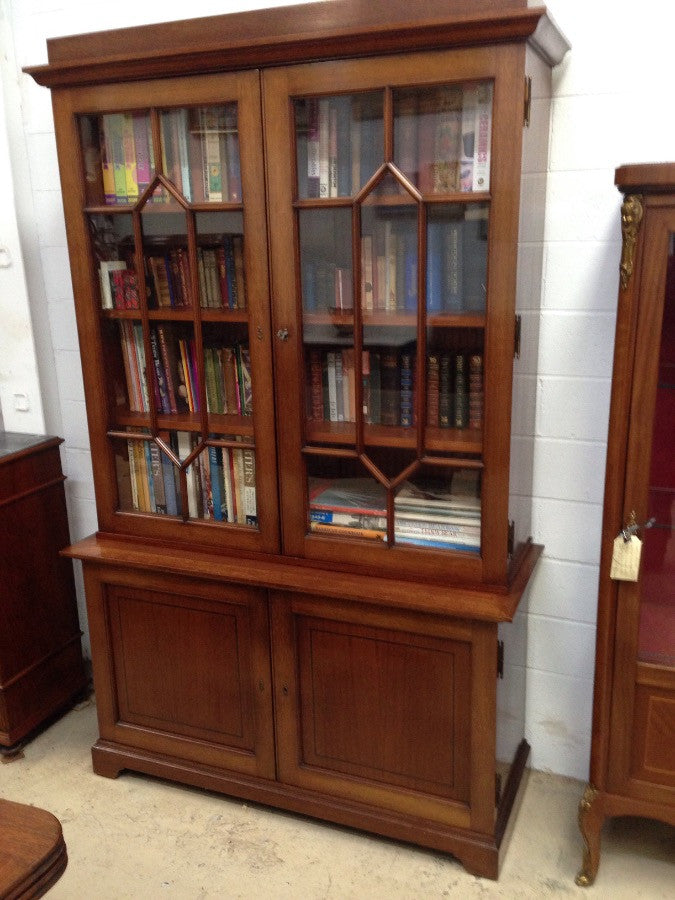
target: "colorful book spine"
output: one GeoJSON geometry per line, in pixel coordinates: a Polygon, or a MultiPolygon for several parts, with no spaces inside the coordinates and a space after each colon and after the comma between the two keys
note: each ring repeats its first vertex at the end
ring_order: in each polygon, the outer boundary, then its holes
{"type": "Polygon", "coordinates": [[[103,118],[109,135],[115,190],[115,204],[127,203],[127,186],[126,165],[124,143],[124,114],[109,114],[103,118]]]}

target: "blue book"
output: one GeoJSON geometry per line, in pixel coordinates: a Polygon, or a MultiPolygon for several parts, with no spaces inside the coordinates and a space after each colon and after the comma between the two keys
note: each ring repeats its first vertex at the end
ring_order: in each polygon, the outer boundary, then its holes
{"type": "Polygon", "coordinates": [[[222,454],[221,448],[210,446],[208,449],[210,473],[211,489],[213,501],[213,508],[214,520],[219,521],[227,520],[227,514],[223,515],[223,506],[224,504],[222,454]]]}
{"type": "Polygon", "coordinates": [[[430,540],[425,538],[407,537],[402,537],[395,535],[395,542],[398,544],[407,544],[435,549],[449,549],[478,554],[480,553],[480,548],[460,543],[430,540]]]}
{"type": "Polygon", "coordinates": [[[168,515],[177,516],[178,512],[174,466],[170,459],[164,453],[160,451],[167,513],[168,515]]]}
{"type": "Polygon", "coordinates": [[[427,274],[426,291],[427,313],[441,313],[443,309],[443,255],[444,223],[439,221],[429,221],[427,232],[427,274]]]}

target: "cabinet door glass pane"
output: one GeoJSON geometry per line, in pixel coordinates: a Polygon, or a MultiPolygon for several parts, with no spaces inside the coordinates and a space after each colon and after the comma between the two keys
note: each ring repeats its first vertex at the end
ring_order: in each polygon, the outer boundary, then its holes
{"type": "Polygon", "coordinates": [[[164,110],[160,116],[162,167],[163,173],[188,203],[241,203],[242,197],[236,104],[164,110]]]}
{"type": "Polygon", "coordinates": [[[386,544],[480,553],[481,487],[489,205],[485,197],[444,196],[488,191],[493,86],[487,81],[370,93],[294,100],[298,179],[297,228],[299,293],[302,298],[305,381],[304,457],[307,476],[308,530],[340,537],[358,537],[386,544]],[[385,147],[394,147],[391,159],[385,156],[385,147]]]}
{"type": "Polygon", "coordinates": [[[86,201],[88,205],[134,205],[150,184],[155,174],[152,135],[149,114],[145,111],[130,111],[99,116],[80,116],[79,124],[84,166],[86,201]]]}
{"type": "Polygon", "coordinates": [[[489,190],[490,176],[492,106],[492,82],[468,82],[464,83],[396,91],[394,99],[394,161],[404,176],[424,194],[446,194],[489,190]]]}
{"type": "Polygon", "coordinates": [[[381,92],[327,97],[297,99],[294,104],[296,136],[296,155],[299,199],[347,197],[356,194],[383,163],[383,96],[381,92]]]}
{"type": "Polygon", "coordinates": [[[658,380],[652,440],[652,452],[649,487],[648,516],[655,519],[654,526],[643,531],[642,571],[640,581],[641,602],[639,640],[639,658],[645,661],[675,667],[675,519],[675,459],[673,452],[675,429],[675,236],[671,236],[667,275],[665,304],[660,342],[658,380]]]}

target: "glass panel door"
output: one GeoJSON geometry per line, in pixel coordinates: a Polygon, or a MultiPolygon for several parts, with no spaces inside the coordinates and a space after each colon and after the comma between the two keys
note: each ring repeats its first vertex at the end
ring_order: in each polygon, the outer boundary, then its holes
{"type": "Polygon", "coordinates": [[[297,96],[292,105],[297,177],[294,206],[298,261],[296,268],[297,295],[302,298],[303,418],[303,462],[307,503],[304,525],[309,536],[366,542],[370,547],[480,554],[484,388],[483,383],[487,299],[492,82],[485,81],[331,96],[297,96]]]}
{"type": "MultiPolygon", "coordinates": [[[[107,396],[105,429],[116,481],[112,511],[127,515],[113,519],[123,529],[184,538],[183,523],[210,526],[196,539],[210,544],[225,540],[250,549],[276,546],[274,420],[271,411],[270,354],[261,142],[255,109],[243,113],[251,151],[243,162],[240,155],[240,105],[237,101],[200,103],[191,93],[189,103],[78,117],[87,188],[85,213],[95,274],[94,293],[101,343],[101,367],[107,396]],[[261,468],[260,443],[266,464],[261,468]],[[258,420],[258,388],[262,396],[258,420]]],[[[235,77],[233,95],[247,77],[235,77]]]]}
{"type": "Polygon", "coordinates": [[[652,437],[651,465],[649,471],[648,506],[647,517],[654,520],[654,526],[643,531],[642,569],[640,581],[640,608],[638,657],[641,661],[675,668],[675,456],[674,452],[675,442],[675,235],[671,235],[667,270],[665,300],[658,356],[658,375],[652,437]]]}

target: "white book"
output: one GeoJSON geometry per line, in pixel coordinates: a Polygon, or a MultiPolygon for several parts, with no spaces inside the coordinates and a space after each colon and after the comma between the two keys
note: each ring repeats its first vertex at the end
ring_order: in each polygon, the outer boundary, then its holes
{"type": "Polygon", "coordinates": [[[488,191],[490,187],[491,135],[492,123],[492,85],[488,83],[479,83],[476,102],[474,155],[473,176],[473,191],[488,191]]]}
{"type": "Polygon", "coordinates": [[[319,197],[327,199],[330,195],[330,111],[328,99],[321,99],[319,102],[319,197]]]}
{"type": "Polygon", "coordinates": [[[337,393],[336,374],[336,356],[335,352],[329,351],[326,355],[327,364],[328,386],[329,412],[329,421],[334,422],[338,421],[337,393]]]}

